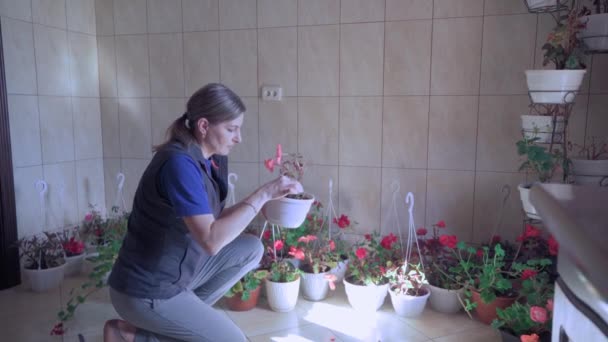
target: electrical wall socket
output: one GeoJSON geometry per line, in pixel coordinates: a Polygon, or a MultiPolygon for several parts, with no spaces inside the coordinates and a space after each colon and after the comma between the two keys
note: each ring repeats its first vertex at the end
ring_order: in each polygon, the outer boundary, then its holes
{"type": "Polygon", "coordinates": [[[282,89],[280,86],[276,85],[264,85],[266,86],[262,86],[262,90],[261,95],[262,101],[281,101],[282,97],[282,89]]]}

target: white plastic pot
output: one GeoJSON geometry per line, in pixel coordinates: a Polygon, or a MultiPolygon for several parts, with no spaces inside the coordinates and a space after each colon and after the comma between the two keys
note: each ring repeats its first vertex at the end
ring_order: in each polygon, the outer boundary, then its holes
{"type": "MultiPolygon", "coordinates": [[[[553,116],[527,115],[521,115],[522,128],[524,135],[527,139],[538,138],[537,142],[542,143],[550,143],[553,132],[553,116]]],[[[564,129],[564,118],[560,116],[556,118],[556,127],[553,142],[558,143],[562,141],[564,129]]]]}
{"type": "Polygon", "coordinates": [[[35,292],[45,292],[56,288],[60,286],[64,278],[64,273],[66,264],[65,263],[59,266],[53,268],[45,269],[21,269],[26,282],[28,283],[31,289],[35,292]]]}
{"type": "Polygon", "coordinates": [[[526,0],[528,6],[530,10],[540,9],[541,8],[555,6],[557,5],[557,0],[526,0]]]}
{"type": "Polygon", "coordinates": [[[346,295],[350,305],[356,310],[363,311],[372,312],[376,311],[383,305],[389,286],[388,284],[380,285],[357,285],[350,283],[344,278],[343,284],[344,283],[346,295]]]}
{"type": "Polygon", "coordinates": [[[608,160],[596,160],[578,159],[574,158],[571,159],[572,165],[572,172],[574,176],[574,180],[575,184],[582,185],[608,186],[608,160]]]}
{"type": "Polygon", "coordinates": [[[81,253],[83,254],[64,258],[66,259],[65,276],[71,276],[78,275],[82,273],[84,263],[85,253],[81,253]]]}
{"type": "Polygon", "coordinates": [[[573,102],[576,95],[582,83],[586,70],[526,70],[525,72],[528,88],[533,103],[560,104],[573,102]]]}
{"type": "Polygon", "coordinates": [[[521,184],[517,186],[520,194],[520,197],[524,211],[528,217],[534,219],[539,220],[541,219],[533,205],[530,203],[529,194],[530,191],[529,186],[525,186],[521,184]]]}
{"type": "Polygon", "coordinates": [[[431,292],[429,300],[431,308],[436,311],[450,314],[459,312],[463,308],[457,296],[462,296],[464,292],[464,288],[457,290],[450,290],[438,287],[431,285],[429,285],[431,292]]]}
{"type": "Polygon", "coordinates": [[[284,228],[299,228],[306,218],[311,206],[314,201],[314,196],[308,194],[311,199],[294,199],[285,197],[275,200],[268,201],[262,208],[262,214],[269,223],[278,225],[284,228]]]}
{"type": "Polygon", "coordinates": [[[310,273],[302,272],[301,275],[300,289],[301,289],[303,298],[312,301],[319,301],[324,299],[327,297],[329,290],[329,282],[325,277],[329,272],[317,273],[310,273]]]}
{"type": "Polygon", "coordinates": [[[397,315],[403,317],[415,317],[419,316],[423,312],[426,305],[428,299],[431,294],[431,290],[428,288],[426,288],[427,293],[421,296],[414,296],[403,294],[396,294],[393,290],[389,290],[391,301],[394,309],[397,315]]]}
{"type": "Polygon", "coordinates": [[[608,51],[608,13],[603,13],[601,14],[597,14],[586,16],[579,18],[580,21],[586,24],[586,28],[582,29],[579,36],[584,42],[590,50],[599,51],[608,51]]]}
{"type": "Polygon", "coordinates": [[[300,276],[297,280],[287,283],[273,282],[267,279],[265,282],[266,292],[269,306],[273,311],[280,312],[288,312],[293,310],[296,306],[299,292],[300,282],[300,276]]]}

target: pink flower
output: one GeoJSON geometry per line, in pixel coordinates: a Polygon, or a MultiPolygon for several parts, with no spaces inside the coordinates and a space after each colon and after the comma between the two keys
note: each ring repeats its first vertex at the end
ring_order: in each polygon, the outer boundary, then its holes
{"type": "Polygon", "coordinates": [[[267,169],[271,172],[273,172],[274,171],[275,161],[274,159],[266,159],[268,160],[264,160],[264,164],[267,169]]]}
{"type": "Polygon", "coordinates": [[[446,228],[446,224],[445,224],[444,220],[441,220],[435,224],[438,228],[446,228]]]}
{"type": "Polygon", "coordinates": [[[89,213],[85,215],[85,221],[89,222],[93,220],[93,214],[91,213],[89,213]]]}
{"type": "Polygon", "coordinates": [[[532,321],[543,324],[547,321],[547,311],[545,308],[537,306],[532,306],[530,309],[530,317],[532,321]]]}
{"type": "Polygon", "coordinates": [[[539,340],[539,336],[536,334],[533,334],[529,335],[522,335],[520,336],[521,342],[538,342],[539,340]]]}
{"type": "Polygon", "coordinates": [[[276,162],[277,164],[281,164],[282,152],[282,148],[281,144],[277,144],[276,151],[276,162]]]}
{"type": "Polygon", "coordinates": [[[539,273],[535,270],[531,269],[526,269],[522,272],[521,276],[521,279],[524,280],[526,280],[533,277],[537,275],[539,273]]]}
{"type": "Polygon", "coordinates": [[[339,219],[334,218],[333,222],[338,225],[338,227],[343,229],[349,226],[350,225],[350,221],[347,215],[342,214],[339,219]]]}
{"type": "Polygon", "coordinates": [[[263,239],[267,240],[270,239],[271,232],[268,230],[266,230],[263,234],[263,239]]]}
{"type": "Polygon", "coordinates": [[[356,255],[360,260],[365,258],[367,254],[367,250],[364,248],[358,248],[356,251],[356,255]]]}
{"type": "Polygon", "coordinates": [[[274,248],[277,250],[282,250],[284,245],[284,244],[282,240],[278,240],[274,242],[274,248]]]}
{"type": "Polygon", "coordinates": [[[304,260],[305,256],[304,252],[303,250],[299,248],[295,248],[294,246],[291,246],[289,251],[288,254],[292,256],[296,259],[300,260],[304,260]]]}
{"type": "Polygon", "coordinates": [[[366,240],[371,241],[371,234],[365,234],[364,237],[366,240]]]}
{"type": "Polygon", "coordinates": [[[303,236],[298,239],[298,243],[299,242],[309,243],[309,242],[317,240],[317,237],[313,235],[306,235],[308,236],[303,236]]]}
{"type": "Polygon", "coordinates": [[[63,327],[63,323],[57,323],[53,328],[50,334],[53,335],[64,335],[65,331],[63,327]]]}
{"type": "Polygon", "coordinates": [[[337,281],[337,279],[336,275],[329,273],[324,276],[324,279],[328,281],[329,285],[329,287],[331,290],[335,290],[335,281],[337,281]]]}
{"type": "Polygon", "coordinates": [[[330,251],[336,250],[335,249],[335,242],[332,240],[330,240],[329,243],[330,251]]]}
{"type": "Polygon", "coordinates": [[[439,241],[441,245],[454,249],[455,248],[458,241],[457,242],[457,237],[454,235],[442,235],[439,237],[439,241]]]}
{"type": "Polygon", "coordinates": [[[426,228],[422,227],[416,230],[416,234],[420,236],[425,236],[427,233],[428,232],[426,228]]]}
{"type": "Polygon", "coordinates": [[[547,302],[546,306],[545,306],[548,311],[553,311],[553,299],[549,299],[547,302]]]}

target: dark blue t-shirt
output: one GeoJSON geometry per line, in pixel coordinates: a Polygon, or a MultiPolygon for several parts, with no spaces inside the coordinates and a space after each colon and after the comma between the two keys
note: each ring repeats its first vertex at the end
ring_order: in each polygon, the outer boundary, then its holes
{"type": "MultiPolygon", "coordinates": [[[[206,214],[211,214],[212,211],[209,205],[205,184],[201,181],[202,175],[201,170],[193,159],[183,154],[177,154],[170,157],[162,167],[159,174],[159,188],[161,196],[166,197],[169,201],[174,209],[177,217],[183,217],[206,214]]],[[[211,163],[205,159],[205,166],[208,171],[211,163]]]]}

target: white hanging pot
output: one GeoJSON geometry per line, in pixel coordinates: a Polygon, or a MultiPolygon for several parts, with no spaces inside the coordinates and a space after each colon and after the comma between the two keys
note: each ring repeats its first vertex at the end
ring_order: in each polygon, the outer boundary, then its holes
{"type": "Polygon", "coordinates": [[[572,172],[574,176],[574,180],[575,184],[584,185],[608,186],[608,160],[596,160],[578,159],[574,158],[571,159],[572,165],[572,172]]]}
{"type": "Polygon", "coordinates": [[[347,298],[350,304],[355,310],[371,312],[376,311],[383,305],[389,286],[388,284],[380,285],[357,285],[350,283],[345,279],[343,281],[347,298]]]}
{"type": "Polygon", "coordinates": [[[537,10],[542,8],[551,7],[555,7],[557,4],[557,0],[526,0],[527,5],[530,10],[537,10]]]}
{"type": "Polygon", "coordinates": [[[303,193],[303,199],[296,199],[288,197],[287,196],[279,199],[268,201],[262,208],[262,214],[269,223],[277,225],[283,228],[299,228],[306,218],[311,206],[315,199],[313,195],[305,193],[303,193]]]}
{"type": "MultiPolygon", "coordinates": [[[[542,143],[550,143],[553,132],[553,116],[527,115],[521,115],[522,128],[524,135],[527,139],[538,138],[537,142],[542,143]]],[[[554,143],[559,143],[563,140],[564,124],[564,117],[558,116],[556,119],[555,132],[553,140],[554,143]]]]}
{"type": "Polygon", "coordinates": [[[399,294],[395,293],[392,289],[389,292],[392,304],[395,311],[398,316],[405,317],[415,317],[419,316],[423,312],[431,292],[430,288],[425,288],[426,293],[421,296],[413,296],[405,294],[399,294]]]}
{"type": "Polygon", "coordinates": [[[346,271],[347,271],[349,259],[345,259],[340,261],[339,261],[336,266],[330,270],[330,273],[336,276],[336,283],[342,282],[344,279],[346,271]]]}
{"type": "Polygon", "coordinates": [[[603,13],[586,16],[578,18],[581,22],[586,24],[585,28],[581,30],[579,36],[590,50],[597,51],[608,51],[608,13],[603,13]]]}
{"type": "Polygon", "coordinates": [[[296,306],[299,292],[300,282],[300,277],[294,281],[285,283],[273,282],[267,279],[265,282],[266,293],[269,305],[272,310],[278,312],[288,312],[293,310],[296,306]]]}
{"type": "Polygon", "coordinates": [[[462,306],[457,296],[462,296],[464,292],[464,288],[456,290],[450,290],[438,287],[431,285],[429,285],[431,292],[429,300],[431,308],[439,312],[446,313],[450,314],[459,312],[462,308],[462,306]]]}
{"type": "Polygon", "coordinates": [[[26,282],[29,283],[31,289],[35,292],[45,292],[51,290],[60,286],[63,280],[66,265],[65,263],[59,266],[47,269],[21,269],[26,282]]]}
{"type": "Polygon", "coordinates": [[[66,261],[65,276],[72,276],[81,274],[81,273],[83,269],[84,262],[83,262],[86,255],[84,252],[79,255],[67,257],[66,256],[66,261]]]}
{"type": "Polygon", "coordinates": [[[526,70],[525,75],[532,102],[536,103],[557,104],[569,103],[573,102],[576,95],[582,83],[586,70],[526,70]]]}
{"type": "Polygon", "coordinates": [[[530,186],[531,185],[523,185],[521,184],[517,186],[520,194],[520,197],[524,211],[528,217],[534,219],[539,220],[541,219],[533,205],[531,203],[529,198],[530,186]]]}
{"type": "Polygon", "coordinates": [[[303,298],[304,298],[310,301],[319,301],[324,299],[327,297],[329,290],[329,282],[325,277],[329,272],[316,273],[312,273],[302,272],[301,277],[300,289],[301,289],[303,298]]]}

